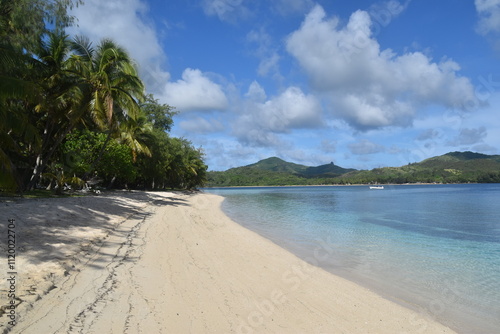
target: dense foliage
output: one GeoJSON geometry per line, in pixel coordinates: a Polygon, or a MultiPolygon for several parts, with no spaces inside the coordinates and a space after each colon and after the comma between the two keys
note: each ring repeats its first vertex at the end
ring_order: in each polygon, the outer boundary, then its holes
{"type": "Polygon", "coordinates": [[[415,163],[400,167],[392,167],[378,168],[371,170],[348,170],[331,164],[314,167],[310,167],[289,163],[277,158],[270,158],[251,165],[235,168],[222,172],[208,172],[208,186],[271,186],[294,185],[336,185],[359,184],[390,184],[425,183],[500,183],[500,156],[493,156],[469,152],[453,152],[441,156],[428,159],[419,163],[415,163]]]}
{"type": "Polygon", "coordinates": [[[204,185],[207,167],[203,161],[203,152],[184,139],[172,138],[168,135],[173,123],[174,107],[159,103],[152,95],[145,95],[145,88],[133,61],[125,50],[111,40],[105,39],[95,46],[85,37],[69,38],[63,30],[74,21],[66,12],[69,7],[80,4],[82,0],[0,0],[0,120],[0,191],[23,191],[41,187],[55,188],[60,193],[63,187],[80,188],[84,186],[119,187],[150,189],[177,188],[193,188],[204,185]]]}

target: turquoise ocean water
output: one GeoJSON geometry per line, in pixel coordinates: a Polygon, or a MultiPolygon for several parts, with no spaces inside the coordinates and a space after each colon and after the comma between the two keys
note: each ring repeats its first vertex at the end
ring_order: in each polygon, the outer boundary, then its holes
{"type": "MultiPolygon", "coordinates": [[[[413,185],[387,186],[382,190],[370,190],[368,186],[330,187],[276,187],[205,189],[204,191],[224,196],[223,211],[235,221],[271,240],[302,258],[331,272],[361,284],[386,297],[416,310],[421,315],[430,316],[462,333],[500,333],[500,184],[472,184],[468,185],[413,185]]],[[[423,328],[426,324],[422,317],[411,320],[423,328]]]]}

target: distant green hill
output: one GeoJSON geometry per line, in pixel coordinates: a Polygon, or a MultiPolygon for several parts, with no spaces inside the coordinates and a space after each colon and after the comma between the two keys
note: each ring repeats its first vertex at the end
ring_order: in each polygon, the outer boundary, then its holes
{"type": "Polygon", "coordinates": [[[325,182],[325,179],[330,179],[355,170],[353,169],[347,169],[334,165],[333,163],[316,167],[312,167],[288,162],[276,157],[271,157],[249,165],[230,169],[223,172],[208,172],[208,186],[230,186],[275,185],[302,185],[321,184],[325,182]]]}
{"type": "Polygon", "coordinates": [[[281,172],[294,173],[300,173],[309,167],[303,165],[287,162],[277,157],[271,157],[250,165],[241,168],[250,168],[257,169],[265,171],[281,172]]]}
{"type": "Polygon", "coordinates": [[[488,155],[471,152],[452,152],[439,156],[430,158],[418,163],[415,163],[400,167],[393,167],[377,168],[370,171],[357,171],[342,175],[338,181],[341,183],[345,182],[365,184],[368,183],[394,183],[396,184],[409,183],[495,183],[500,182],[500,155],[488,155]]]}
{"type": "Polygon", "coordinates": [[[477,170],[486,171],[497,171],[500,164],[500,155],[488,155],[471,152],[452,152],[444,155],[427,159],[417,164],[418,165],[425,168],[453,168],[465,171],[479,171],[477,170]]]}
{"type": "Polygon", "coordinates": [[[310,177],[336,177],[344,174],[350,172],[355,171],[355,169],[348,169],[340,167],[336,165],[332,163],[318,166],[316,167],[309,167],[305,170],[302,173],[303,176],[310,177]]]}
{"type": "Polygon", "coordinates": [[[427,159],[421,162],[399,167],[387,167],[370,170],[359,170],[343,168],[332,163],[324,165],[313,167],[287,162],[277,157],[273,157],[242,167],[233,168],[223,172],[208,172],[208,186],[263,186],[296,185],[345,184],[370,184],[377,183],[384,184],[423,183],[463,183],[472,182],[477,183],[500,182],[500,155],[488,155],[471,152],[452,152],[444,155],[427,159]]]}
{"type": "Polygon", "coordinates": [[[296,174],[296,175],[304,177],[335,176],[338,176],[351,171],[354,171],[354,169],[347,169],[337,166],[332,163],[319,166],[315,167],[310,167],[303,165],[287,162],[279,158],[275,157],[271,157],[260,161],[254,164],[253,164],[239,168],[248,168],[257,169],[265,171],[280,172],[296,174]]]}

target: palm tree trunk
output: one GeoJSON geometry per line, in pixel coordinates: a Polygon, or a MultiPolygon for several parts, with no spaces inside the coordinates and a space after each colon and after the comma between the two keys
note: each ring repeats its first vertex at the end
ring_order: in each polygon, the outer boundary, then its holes
{"type": "Polygon", "coordinates": [[[50,149],[47,148],[48,144],[46,139],[42,145],[42,151],[38,154],[32,174],[31,178],[26,187],[26,190],[32,190],[38,181],[40,177],[45,170],[47,163],[52,157],[63,140],[67,135],[74,127],[74,125],[71,125],[65,130],[63,132],[57,139],[50,149]],[[48,150],[47,154],[44,157],[44,151],[48,150]]]}
{"type": "Polygon", "coordinates": [[[108,185],[108,189],[112,189],[113,186],[116,179],[116,175],[114,175],[110,182],[109,187],[108,185]]]}

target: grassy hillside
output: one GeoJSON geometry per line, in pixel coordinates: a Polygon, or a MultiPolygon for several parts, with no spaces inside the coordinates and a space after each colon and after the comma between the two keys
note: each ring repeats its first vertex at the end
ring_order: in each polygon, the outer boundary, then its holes
{"type": "Polygon", "coordinates": [[[348,169],[337,166],[332,163],[314,167],[291,163],[275,157],[265,159],[251,165],[230,169],[224,172],[208,172],[208,186],[263,186],[296,185],[345,184],[371,184],[376,183],[385,184],[392,183],[396,184],[411,183],[465,183],[470,182],[479,183],[500,182],[500,155],[488,155],[471,152],[452,152],[444,155],[427,159],[421,162],[399,167],[392,167],[378,168],[371,170],[360,170],[348,169]]]}

